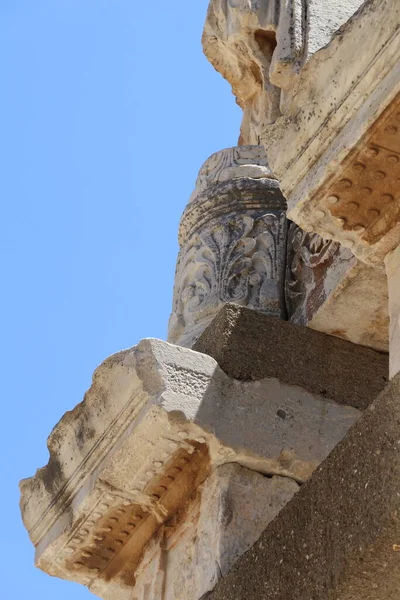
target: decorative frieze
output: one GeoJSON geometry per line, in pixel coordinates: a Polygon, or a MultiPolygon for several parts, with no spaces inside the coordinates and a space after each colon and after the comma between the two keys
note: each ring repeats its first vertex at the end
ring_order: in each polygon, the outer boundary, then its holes
{"type": "Polygon", "coordinates": [[[198,494],[185,513],[185,523],[183,527],[173,523],[167,524],[158,539],[148,547],[143,557],[138,573],[132,600],[197,600],[204,598],[204,594],[213,590],[220,579],[226,576],[239,557],[254,545],[263,531],[299,489],[298,484],[291,479],[277,476],[270,478],[236,464],[228,464],[217,468],[198,490],[198,494]]]}
{"type": "Polygon", "coordinates": [[[173,306],[169,329],[169,341],[191,347],[225,302],[234,302],[281,318],[285,317],[284,290],[284,279],[286,244],[286,204],[278,185],[269,169],[265,155],[259,147],[238,147],[219,152],[208,159],[200,171],[195,190],[181,220],[179,235],[180,250],[175,279],[173,306]]]}

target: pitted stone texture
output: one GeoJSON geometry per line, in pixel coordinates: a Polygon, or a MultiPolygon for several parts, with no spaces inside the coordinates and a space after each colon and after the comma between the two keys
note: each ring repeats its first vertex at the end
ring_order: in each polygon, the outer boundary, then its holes
{"type": "Polygon", "coordinates": [[[206,593],[214,588],[218,581],[228,573],[237,559],[257,541],[261,533],[298,490],[299,486],[293,480],[276,476],[269,478],[234,464],[218,467],[199,489],[195,500],[185,515],[184,525],[176,524],[166,525],[162,535],[156,543],[151,545],[145,555],[137,575],[137,581],[132,600],[198,600],[206,593]],[[160,579],[163,583],[163,595],[160,594],[160,579]]]}
{"type": "Polygon", "coordinates": [[[293,223],[289,227],[285,291],[288,318],[292,323],[308,326],[319,331],[345,339],[354,343],[387,352],[389,348],[388,332],[389,327],[387,285],[386,274],[357,260],[349,249],[342,247],[339,243],[321,238],[318,234],[306,232],[293,223]]]}
{"type": "Polygon", "coordinates": [[[287,93],[281,117],[272,124],[265,115],[259,139],[266,149],[270,166],[280,182],[281,188],[288,202],[288,216],[306,231],[315,232],[327,239],[332,239],[351,249],[359,259],[381,269],[384,256],[398,245],[400,240],[398,184],[399,147],[398,98],[400,87],[400,6],[397,0],[367,0],[332,39],[330,43],[312,55],[287,93]],[[349,61],[348,56],[355,56],[357,60],[349,61]]]}
{"type": "Polygon", "coordinates": [[[253,548],[240,558],[227,577],[218,584],[216,590],[209,596],[209,600],[311,600],[398,600],[400,585],[399,553],[400,528],[399,509],[400,485],[400,373],[392,380],[359,421],[307,482],[267,528],[253,548]]]}
{"type": "Polygon", "coordinates": [[[203,37],[204,52],[215,68],[229,81],[239,104],[243,108],[242,143],[259,143],[266,124],[276,122],[285,106],[288,93],[295,84],[298,74],[311,56],[329,43],[336,32],[362,4],[362,0],[339,0],[332,6],[324,0],[271,0],[212,0],[209,7],[203,37]]]}
{"type": "Polygon", "coordinates": [[[388,108],[356,146],[315,194],[303,214],[312,216],[316,231],[337,231],[333,237],[352,249],[367,262],[378,263],[400,238],[398,222],[400,213],[400,196],[398,188],[400,177],[400,94],[388,108]]]}
{"type": "Polygon", "coordinates": [[[21,483],[21,508],[25,525],[36,548],[36,564],[49,574],[82,583],[97,593],[115,594],[123,599],[132,593],[143,552],[157,537],[162,526],[179,516],[187,507],[199,487],[216,467],[233,462],[268,475],[283,475],[303,482],[359,418],[360,412],[352,407],[342,406],[314,393],[271,379],[248,383],[233,380],[222,371],[211,357],[157,340],[143,340],[136,348],[124,351],[106,360],[95,372],[92,385],[83,402],[64,416],[49,438],[50,462],[36,476],[21,483]]]}
{"type": "Polygon", "coordinates": [[[169,326],[169,341],[185,346],[191,347],[225,302],[235,302],[278,317],[285,317],[284,280],[286,245],[286,203],[280,191],[277,181],[273,179],[263,149],[254,146],[227,149],[213,155],[201,168],[195,191],[182,217],[179,232],[180,251],[176,270],[173,309],[169,326]]]}
{"type": "Polygon", "coordinates": [[[353,406],[362,410],[368,407],[375,397],[381,392],[388,380],[389,375],[388,356],[331,336],[270,317],[236,305],[227,304],[220,312],[195,345],[194,349],[213,357],[225,373],[237,379],[257,381],[266,378],[276,378],[282,383],[300,387],[332,399],[339,403],[353,406]]]}

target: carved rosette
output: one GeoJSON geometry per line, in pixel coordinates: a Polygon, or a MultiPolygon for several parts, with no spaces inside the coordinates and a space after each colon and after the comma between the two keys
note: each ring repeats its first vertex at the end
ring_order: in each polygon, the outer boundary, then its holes
{"type": "Polygon", "coordinates": [[[225,150],[214,154],[201,169],[195,191],[182,217],[179,234],[180,250],[176,272],[173,307],[169,328],[169,341],[185,346],[191,347],[220,309],[224,303],[233,302],[281,318],[285,318],[284,281],[286,242],[286,203],[280,191],[278,183],[271,174],[262,148],[246,146],[225,150]]]}

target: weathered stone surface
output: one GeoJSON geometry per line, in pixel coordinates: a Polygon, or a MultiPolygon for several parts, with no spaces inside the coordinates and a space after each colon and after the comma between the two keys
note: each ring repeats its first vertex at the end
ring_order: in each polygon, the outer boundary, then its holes
{"type": "Polygon", "coordinates": [[[238,102],[243,109],[242,139],[247,143],[259,143],[265,124],[275,122],[280,115],[287,101],[286,91],[292,88],[300,71],[311,55],[329,43],[334,33],[361,5],[362,0],[341,0],[333,6],[324,1],[284,0],[280,2],[273,0],[212,0],[209,7],[203,37],[204,52],[213,65],[230,83],[238,102]]]}
{"type": "Polygon", "coordinates": [[[400,87],[400,47],[399,40],[400,8],[397,0],[367,0],[355,14],[338,32],[330,44],[313,55],[301,72],[283,112],[282,118],[270,126],[266,119],[261,141],[266,148],[271,167],[279,180],[289,206],[288,216],[304,229],[319,233],[322,237],[335,240],[352,250],[359,259],[381,268],[384,256],[399,244],[400,231],[397,221],[399,202],[397,183],[399,159],[398,94],[400,87]],[[349,61],[348,56],[356,56],[357,60],[349,61]]]}
{"type": "MultiPolygon", "coordinates": [[[[377,267],[382,267],[381,262],[387,252],[397,245],[400,239],[398,221],[400,210],[400,199],[398,193],[398,181],[400,174],[400,131],[399,124],[400,96],[397,97],[382,115],[356,144],[350,153],[337,166],[338,152],[335,158],[331,155],[332,162],[336,165],[335,171],[330,173],[320,187],[306,200],[294,208],[292,195],[290,203],[293,208],[290,212],[291,216],[305,228],[310,228],[329,238],[335,239],[351,249],[362,260],[377,267]]],[[[331,169],[331,165],[326,164],[327,170],[331,169]]],[[[300,187],[304,190],[302,183],[300,187]]]]}
{"type": "Polygon", "coordinates": [[[390,377],[394,377],[400,370],[400,245],[396,250],[387,256],[386,261],[386,266],[389,290],[390,333],[389,337],[390,341],[390,377]]]}
{"type": "Polygon", "coordinates": [[[194,349],[213,357],[225,373],[239,380],[259,380],[268,377],[277,378],[280,382],[303,388],[315,393],[325,395],[338,403],[351,405],[364,410],[383,388],[388,379],[388,356],[328,335],[263,315],[245,308],[230,304],[225,306],[196,343],[194,349]]]}
{"type": "Polygon", "coordinates": [[[180,250],[176,272],[173,308],[169,326],[169,341],[191,348],[225,302],[232,302],[303,325],[364,345],[384,351],[388,351],[388,319],[386,281],[384,272],[359,263],[350,250],[331,240],[326,240],[314,233],[308,233],[292,223],[287,237],[287,224],[284,211],[286,205],[277,182],[270,171],[264,150],[258,146],[228,148],[211,156],[200,170],[195,189],[182,218],[179,233],[180,250]],[[353,318],[354,310],[359,315],[356,323],[353,318]],[[370,282],[366,299],[366,281],[370,282]]]}
{"type": "Polygon", "coordinates": [[[306,325],[314,316],[355,264],[357,260],[350,250],[331,240],[322,239],[318,234],[305,232],[296,223],[290,223],[288,234],[285,287],[285,295],[288,317],[293,322],[300,325],[306,325]]]}
{"type": "Polygon", "coordinates": [[[217,582],[229,572],[236,560],[256,542],[264,529],[298,490],[299,486],[292,480],[276,476],[268,478],[235,464],[230,464],[217,468],[214,472],[200,487],[196,498],[185,516],[184,526],[180,528],[180,523],[166,525],[162,535],[146,552],[137,575],[137,581],[132,600],[197,600],[209,591],[213,590],[217,582]],[[163,585],[160,593],[161,579],[163,585]]]}
{"type": "Polygon", "coordinates": [[[286,246],[286,204],[277,182],[271,175],[264,151],[258,147],[238,147],[224,150],[213,155],[207,160],[200,171],[195,190],[181,220],[179,235],[180,250],[176,273],[173,306],[169,327],[169,341],[191,347],[225,302],[237,302],[265,313],[280,317],[285,317],[284,284],[286,246]]]}
{"type": "MultiPolygon", "coordinates": [[[[189,201],[193,202],[195,198],[212,186],[225,182],[237,179],[245,178],[260,179],[276,179],[270,169],[264,148],[256,145],[250,146],[239,146],[225,149],[211,155],[205,162],[200,169],[196,183],[195,189],[189,201]]],[[[184,230],[181,235],[185,235],[184,230]]]]}
{"type": "MultiPolygon", "coordinates": [[[[326,44],[318,42],[313,47],[314,33],[308,36],[307,43],[312,49],[295,77],[273,78],[273,55],[280,56],[280,24],[276,30],[276,47],[273,34],[278,20],[270,18],[263,22],[260,15],[270,4],[254,4],[235,2],[231,6],[215,0],[211,6],[205,30],[205,52],[216,68],[231,81],[244,109],[243,143],[260,143],[265,146],[271,168],[279,180],[289,208],[288,216],[305,230],[315,232],[327,239],[332,239],[351,249],[359,259],[382,269],[383,257],[400,243],[398,172],[400,163],[398,122],[400,79],[400,7],[397,0],[369,0],[351,3],[343,2],[330,6],[325,2],[310,2],[307,20],[316,7],[316,28],[320,28],[326,44]],[[271,92],[268,87],[274,82],[283,90],[271,92]],[[237,81],[242,82],[244,91],[249,90],[249,97],[244,97],[237,81]],[[358,58],[349,62],[349,55],[358,58]],[[339,18],[331,18],[336,11],[339,18]]],[[[298,27],[292,26],[289,38],[296,40],[296,31],[303,31],[304,21],[296,10],[305,4],[292,1],[285,4],[298,27]]],[[[296,62],[288,53],[289,73],[296,62]]],[[[295,41],[289,46],[292,50],[297,47],[295,41]]]]}
{"type": "Polygon", "coordinates": [[[374,269],[356,259],[349,249],[342,247],[339,243],[321,238],[318,234],[306,232],[293,223],[289,226],[285,291],[286,303],[289,321],[299,325],[306,325],[321,332],[337,336],[352,342],[387,352],[389,348],[388,334],[389,328],[387,284],[386,274],[377,269],[374,269]]]}
{"type": "Polygon", "coordinates": [[[238,561],[229,575],[220,582],[210,600],[242,600],[247,597],[256,600],[311,600],[398,600],[400,587],[400,569],[399,565],[400,537],[399,503],[400,493],[400,375],[397,375],[327,459],[267,528],[255,546],[238,561]]]}
{"type": "Polygon", "coordinates": [[[340,337],[351,342],[385,352],[389,352],[389,326],[387,280],[384,273],[361,262],[357,261],[314,315],[307,324],[311,329],[340,337]]]}
{"type": "Polygon", "coordinates": [[[80,582],[102,596],[116,594],[120,598],[130,598],[144,549],[159,535],[160,528],[183,512],[196,491],[213,469],[231,461],[268,475],[280,475],[304,482],[359,417],[359,411],[349,406],[342,406],[318,394],[271,378],[253,382],[236,381],[227,376],[211,357],[157,340],[143,340],[136,348],[124,351],[106,360],[95,372],[92,385],[83,402],[64,416],[49,438],[50,462],[36,476],[21,483],[21,508],[24,521],[36,550],[36,564],[51,575],[80,582]]]}

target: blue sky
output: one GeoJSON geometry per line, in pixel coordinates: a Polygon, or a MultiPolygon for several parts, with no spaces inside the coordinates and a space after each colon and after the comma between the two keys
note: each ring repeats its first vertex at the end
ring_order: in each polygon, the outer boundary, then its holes
{"type": "Polygon", "coordinates": [[[1,458],[1,500],[0,566],[3,599],[78,600],[94,597],[82,587],[49,577],[33,567],[33,550],[20,521],[18,481],[47,462],[46,436],[64,412],[79,402],[90,383],[92,371],[105,357],[146,337],[165,338],[171,303],[179,218],[191,192],[201,163],[213,152],[235,144],[239,133],[240,113],[228,86],[203,57],[200,41],[208,0],[181,1],[97,0],[0,0],[0,161],[2,293],[0,297],[2,321],[1,368],[3,372],[1,458]]]}

